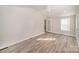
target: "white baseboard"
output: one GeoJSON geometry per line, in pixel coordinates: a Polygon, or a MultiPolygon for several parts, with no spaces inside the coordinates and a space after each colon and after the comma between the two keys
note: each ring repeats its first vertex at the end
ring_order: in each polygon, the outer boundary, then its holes
{"type": "Polygon", "coordinates": [[[11,44],[0,47],[0,49],[2,49],[6,47],[13,46],[11,45],[17,44],[25,40],[29,39],[33,37],[38,36],[42,34],[44,34],[44,32],[43,32],[39,34],[37,34],[28,38],[23,39],[12,43],[11,44]]]}
{"type": "Polygon", "coordinates": [[[67,34],[59,32],[54,32],[48,31],[51,33],[62,34],[64,35],[76,37],[76,35],[67,34]]]}

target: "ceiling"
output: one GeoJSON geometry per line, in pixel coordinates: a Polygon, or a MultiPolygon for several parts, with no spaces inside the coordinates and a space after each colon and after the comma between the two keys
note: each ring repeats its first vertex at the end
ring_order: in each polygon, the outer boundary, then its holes
{"type": "Polygon", "coordinates": [[[27,7],[30,7],[39,11],[41,11],[41,12],[43,15],[51,17],[56,16],[66,16],[75,15],[78,7],[79,7],[78,5],[31,5],[27,7]]]}
{"type": "Polygon", "coordinates": [[[76,7],[78,6],[70,5],[50,5],[52,6],[48,6],[47,9],[48,13],[50,17],[53,16],[64,16],[75,15],[76,13],[76,7]]]}
{"type": "Polygon", "coordinates": [[[76,14],[77,9],[75,9],[79,7],[78,5],[19,5],[19,7],[27,7],[32,8],[36,10],[41,12],[43,15],[51,17],[56,16],[67,16],[76,14]]]}

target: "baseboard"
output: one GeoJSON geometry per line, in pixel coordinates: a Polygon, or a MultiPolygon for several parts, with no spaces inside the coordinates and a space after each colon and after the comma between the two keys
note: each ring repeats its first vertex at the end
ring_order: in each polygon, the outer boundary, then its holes
{"type": "Polygon", "coordinates": [[[7,47],[9,47],[15,44],[17,44],[24,41],[25,40],[30,39],[30,38],[38,36],[44,34],[44,32],[42,32],[42,33],[34,35],[34,36],[27,38],[26,38],[22,40],[17,41],[8,45],[0,47],[0,50],[2,50],[6,48],[7,47]]]}
{"type": "Polygon", "coordinates": [[[73,37],[76,37],[76,35],[69,35],[57,32],[48,32],[51,33],[60,34],[73,37]]]}
{"type": "Polygon", "coordinates": [[[1,49],[0,50],[1,51],[8,48],[9,47],[6,47],[1,49]]]}

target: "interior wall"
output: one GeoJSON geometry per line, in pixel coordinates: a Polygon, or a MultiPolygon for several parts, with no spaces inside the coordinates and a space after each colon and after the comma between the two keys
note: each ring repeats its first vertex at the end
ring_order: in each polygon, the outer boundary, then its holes
{"type": "Polygon", "coordinates": [[[76,19],[76,38],[79,46],[79,14],[77,14],[76,19]]]}
{"type": "Polygon", "coordinates": [[[55,17],[52,17],[47,20],[49,20],[49,24],[50,26],[48,30],[48,32],[50,32],[54,33],[67,35],[72,36],[76,36],[75,28],[76,26],[75,19],[76,19],[75,15],[71,16],[68,17],[72,18],[70,20],[70,31],[61,31],[61,21],[60,23],[61,19],[62,18],[64,17],[57,17],[59,16],[55,17]]]}
{"type": "Polygon", "coordinates": [[[18,42],[19,42],[25,39],[26,37],[26,39],[30,38],[34,36],[40,35],[40,34],[44,33],[44,18],[41,14],[41,13],[37,11],[32,8],[26,7],[18,7],[12,6],[14,7],[10,6],[0,6],[0,25],[1,23],[0,28],[1,28],[0,31],[1,32],[0,37],[0,47],[4,47],[15,43],[18,42]]]}
{"type": "Polygon", "coordinates": [[[1,8],[0,11],[0,46],[2,46],[2,27],[3,29],[2,25],[2,21],[1,12],[1,8]]]}

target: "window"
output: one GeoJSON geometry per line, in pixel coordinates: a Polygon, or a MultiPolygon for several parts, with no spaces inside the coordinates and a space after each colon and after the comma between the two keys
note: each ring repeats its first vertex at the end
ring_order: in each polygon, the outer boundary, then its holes
{"type": "Polygon", "coordinates": [[[70,18],[68,17],[64,18],[62,18],[61,21],[61,31],[70,31],[70,18]]]}

